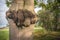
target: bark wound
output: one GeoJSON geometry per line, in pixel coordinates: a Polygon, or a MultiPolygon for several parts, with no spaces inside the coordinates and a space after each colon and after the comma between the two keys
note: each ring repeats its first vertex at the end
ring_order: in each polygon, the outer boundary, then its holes
{"type": "Polygon", "coordinates": [[[35,24],[36,22],[35,16],[36,17],[32,12],[25,9],[26,10],[22,10],[20,9],[16,11],[15,10],[11,11],[9,11],[6,13],[7,17],[8,18],[13,20],[17,27],[21,28],[25,27],[29,27],[31,24],[35,24]]]}
{"type": "Polygon", "coordinates": [[[10,29],[9,27],[10,31],[9,30],[10,34],[10,40],[33,40],[33,38],[32,34],[35,22],[36,22],[34,18],[35,18],[35,15],[32,13],[26,10],[21,10],[19,9],[18,11],[12,10],[14,11],[7,11],[6,15],[10,25],[10,29]],[[18,29],[18,27],[19,27],[23,29],[18,29]],[[22,28],[22,26],[26,27],[24,28],[22,28]],[[16,24],[19,23],[19,25],[16,24]],[[20,22],[21,22],[21,23],[20,24],[20,22]],[[22,24],[23,24],[24,25],[22,25],[22,24]],[[27,25],[29,26],[26,26],[27,25]]]}

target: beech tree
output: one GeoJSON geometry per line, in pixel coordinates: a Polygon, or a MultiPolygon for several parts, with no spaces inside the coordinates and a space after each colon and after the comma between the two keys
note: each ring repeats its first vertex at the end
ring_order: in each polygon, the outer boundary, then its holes
{"type": "MultiPolygon", "coordinates": [[[[10,25],[9,29],[10,35],[9,33],[10,37],[10,40],[33,40],[33,35],[32,35],[35,24],[35,23],[30,25],[30,26],[23,28],[22,29],[17,27],[15,23],[14,24],[14,20],[10,19],[8,21],[10,25]]],[[[35,15],[36,16],[32,19],[36,21],[37,21],[37,19],[36,15],[34,11],[34,0],[13,0],[10,7],[8,11],[14,11],[12,10],[18,11],[19,9],[24,10],[25,9],[31,12],[33,12],[31,13],[35,15]]],[[[7,13],[8,15],[8,12],[7,13]]],[[[16,13],[16,15],[17,15],[17,14],[16,13]]],[[[26,19],[26,21],[27,21],[27,20],[26,19]]]]}

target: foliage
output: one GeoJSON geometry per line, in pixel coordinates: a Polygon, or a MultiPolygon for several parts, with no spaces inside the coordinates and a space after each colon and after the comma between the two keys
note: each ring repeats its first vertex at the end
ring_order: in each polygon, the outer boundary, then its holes
{"type": "Polygon", "coordinates": [[[47,2],[49,4],[41,3],[39,4],[39,7],[41,7],[43,8],[42,10],[40,10],[38,11],[38,15],[40,17],[39,24],[41,26],[42,23],[42,27],[45,27],[47,30],[55,30],[56,31],[56,30],[60,30],[60,21],[59,20],[60,20],[60,1],[59,0],[54,0],[53,2],[52,0],[48,0],[48,2],[47,2]],[[43,9],[45,9],[43,10],[43,9]]]}
{"type": "Polygon", "coordinates": [[[12,2],[6,1],[7,8],[8,7],[9,7],[11,3],[12,2]]]}
{"type": "Polygon", "coordinates": [[[38,14],[40,18],[39,19],[41,19],[39,20],[39,24],[37,25],[41,26],[47,29],[47,30],[50,30],[51,29],[52,30],[52,28],[54,28],[53,20],[54,21],[54,14],[52,12],[50,12],[50,10],[46,10],[46,11],[40,11],[40,13],[38,14]],[[53,27],[51,28],[51,26],[53,27]],[[42,25],[41,25],[42,24],[42,25]],[[53,25],[53,26],[52,25],[53,25]]]}
{"type": "Polygon", "coordinates": [[[35,6],[39,4],[36,2],[38,1],[34,0],[34,4],[35,6]]]}

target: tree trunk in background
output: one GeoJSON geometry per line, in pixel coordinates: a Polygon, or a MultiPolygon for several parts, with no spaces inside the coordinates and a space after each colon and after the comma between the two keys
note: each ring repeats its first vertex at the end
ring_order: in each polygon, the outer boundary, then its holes
{"type": "MultiPolygon", "coordinates": [[[[57,17],[58,15],[57,20],[57,30],[60,31],[60,13],[58,13],[57,17]]],[[[59,12],[60,12],[60,11],[59,10],[59,12]]]]}
{"type": "MultiPolygon", "coordinates": [[[[10,31],[9,29],[10,35],[10,40],[33,40],[32,36],[33,37],[32,33],[34,28],[34,26],[35,24],[30,25],[30,26],[23,29],[18,29],[18,27],[16,27],[15,22],[14,24],[13,20],[9,19],[8,22],[9,20],[10,28],[9,27],[10,31]]],[[[19,9],[26,9],[34,13],[35,13],[34,10],[34,0],[13,0],[13,1],[9,10],[16,10],[17,11],[19,9]]]]}

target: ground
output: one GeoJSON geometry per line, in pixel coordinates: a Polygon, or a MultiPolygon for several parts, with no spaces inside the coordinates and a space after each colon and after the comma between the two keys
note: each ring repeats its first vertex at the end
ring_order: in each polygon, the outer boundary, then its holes
{"type": "Polygon", "coordinates": [[[60,32],[52,31],[47,31],[43,29],[38,29],[34,31],[34,40],[60,40],[60,32]]]}
{"type": "Polygon", "coordinates": [[[3,28],[5,29],[0,29],[0,40],[9,40],[9,29],[7,28],[3,28]]]}
{"type": "MultiPolygon", "coordinates": [[[[60,32],[56,32],[52,31],[53,32],[49,31],[45,31],[47,30],[40,28],[41,29],[36,28],[38,29],[35,28],[33,33],[34,39],[35,40],[60,40],[60,32]]],[[[0,40],[9,40],[9,28],[4,28],[6,29],[0,29],[0,40]]]]}

